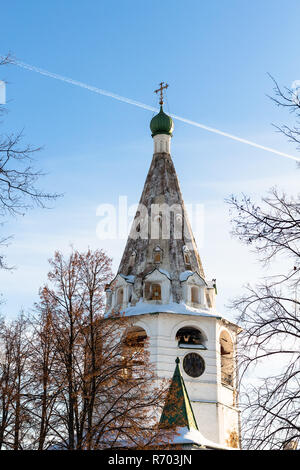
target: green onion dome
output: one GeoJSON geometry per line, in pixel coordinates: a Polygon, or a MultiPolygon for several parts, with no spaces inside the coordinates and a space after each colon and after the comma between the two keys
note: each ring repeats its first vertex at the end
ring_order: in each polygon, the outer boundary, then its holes
{"type": "Polygon", "coordinates": [[[174,126],[173,121],[171,117],[164,113],[162,105],[161,105],[159,113],[153,117],[150,123],[150,127],[152,135],[152,137],[159,134],[166,134],[172,136],[172,132],[174,128],[174,126]]]}

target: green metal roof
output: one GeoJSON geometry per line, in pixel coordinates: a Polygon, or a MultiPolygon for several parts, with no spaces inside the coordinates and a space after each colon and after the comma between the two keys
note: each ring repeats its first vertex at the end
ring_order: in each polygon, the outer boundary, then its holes
{"type": "Polygon", "coordinates": [[[174,126],[173,121],[171,117],[164,113],[162,105],[160,107],[160,112],[151,119],[150,126],[151,132],[153,137],[158,134],[166,134],[172,136],[172,132],[174,128],[174,126]]]}
{"type": "Polygon", "coordinates": [[[177,356],[176,365],[174,373],[160,420],[160,427],[164,428],[183,427],[187,427],[189,430],[194,429],[198,430],[197,424],[183,378],[180,371],[179,363],[180,361],[177,356]]]}

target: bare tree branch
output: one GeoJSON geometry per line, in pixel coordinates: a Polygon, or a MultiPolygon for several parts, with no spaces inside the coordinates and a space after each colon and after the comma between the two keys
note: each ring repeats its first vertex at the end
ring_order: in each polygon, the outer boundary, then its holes
{"type": "Polygon", "coordinates": [[[279,259],[289,260],[289,266],[286,272],[281,272],[277,275],[267,277],[255,286],[247,286],[245,294],[232,302],[232,308],[239,313],[239,321],[244,330],[240,337],[240,357],[241,405],[243,409],[243,423],[244,447],[252,449],[282,449],[298,443],[300,436],[299,402],[300,368],[300,230],[300,198],[291,198],[273,188],[267,197],[262,199],[261,204],[255,204],[245,194],[240,201],[234,195],[227,201],[230,205],[233,228],[232,234],[243,243],[251,247],[253,252],[257,254],[264,266],[279,259]],[[256,376],[258,369],[261,377],[256,376]],[[254,380],[249,380],[254,375],[254,380]]]}
{"type": "MultiPolygon", "coordinates": [[[[37,183],[44,174],[42,171],[35,168],[33,158],[34,154],[41,149],[30,145],[23,144],[22,132],[0,135],[0,223],[6,215],[15,216],[22,214],[35,206],[45,208],[52,201],[58,198],[61,194],[46,192],[37,187],[37,183]]],[[[5,66],[15,62],[11,54],[8,54],[4,57],[0,57],[0,65],[5,66]]],[[[8,268],[4,261],[4,256],[0,254],[0,268],[8,268]]],[[[5,246],[8,237],[0,237],[0,246],[5,246]]],[[[5,107],[0,104],[0,112],[5,111],[5,107]]]]}
{"type": "Polygon", "coordinates": [[[279,132],[286,136],[290,142],[297,144],[297,149],[300,149],[300,131],[300,96],[298,91],[287,87],[281,89],[274,77],[268,74],[273,82],[274,88],[273,86],[274,96],[267,96],[277,105],[275,106],[286,108],[292,113],[295,113],[296,117],[296,124],[291,127],[287,125],[273,125],[277,130],[279,132]]]}

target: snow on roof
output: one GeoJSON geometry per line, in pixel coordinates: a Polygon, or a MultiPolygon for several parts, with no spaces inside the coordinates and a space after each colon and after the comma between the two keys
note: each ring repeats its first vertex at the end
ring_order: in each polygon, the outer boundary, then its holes
{"type": "Polygon", "coordinates": [[[179,278],[181,282],[186,281],[188,278],[189,277],[195,273],[189,270],[187,270],[185,271],[180,273],[180,274],[179,278]]]}
{"type": "Polygon", "coordinates": [[[155,268],[148,272],[147,273],[144,277],[146,278],[156,271],[157,271],[164,275],[170,280],[172,280],[172,278],[169,272],[166,270],[162,268],[159,268],[155,267],[155,268]]]}
{"type": "Polygon", "coordinates": [[[211,441],[204,437],[201,432],[195,429],[190,430],[186,427],[176,429],[176,434],[171,442],[174,444],[196,444],[201,446],[215,449],[230,450],[236,450],[227,446],[218,444],[211,441]]]}
{"type": "Polygon", "coordinates": [[[171,277],[168,271],[161,268],[158,268],[159,272],[165,275],[169,278],[170,281],[171,279],[171,277]]]}
{"type": "Polygon", "coordinates": [[[201,311],[192,307],[188,306],[184,303],[178,303],[172,302],[168,304],[154,304],[145,302],[141,299],[135,306],[130,306],[123,310],[123,316],[130,316],[146,314],[153,313],[173,313],[208,317],[221,318],[221,316],[201,311]]]}
{"type": "Polygon", "coordinates": [[[189,271],[191,270],[187,270],[180,273],[179,278],[180,282],[184,282],[185,281],[191,276],[195,275],[195,274],[201,279],[202,279],[205,284],[208,285],[204,278],[197,272],[189,271]]]}
{"type": "Polygon", "coordinates": [[[119,275],[129,283],[132,283],[133,285],[135,278],[135,276],[133,275],[127,275],[127,276],[123,274],[121,274],[119,275]]]}

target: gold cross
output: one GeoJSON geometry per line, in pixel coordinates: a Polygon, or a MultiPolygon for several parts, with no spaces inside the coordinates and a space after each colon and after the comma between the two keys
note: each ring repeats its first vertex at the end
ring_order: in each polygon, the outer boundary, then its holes
{"type": "Polygon", "coordinates": [[[159,85],[161,86],[156,90],[153,92],[158,93],[160,92],[160,99],[159,104],[162,105],[163,105],[163,90],[168,88],[169,85],[166,83],[164,86],[164,82],[161,82],[159,85]]]}

